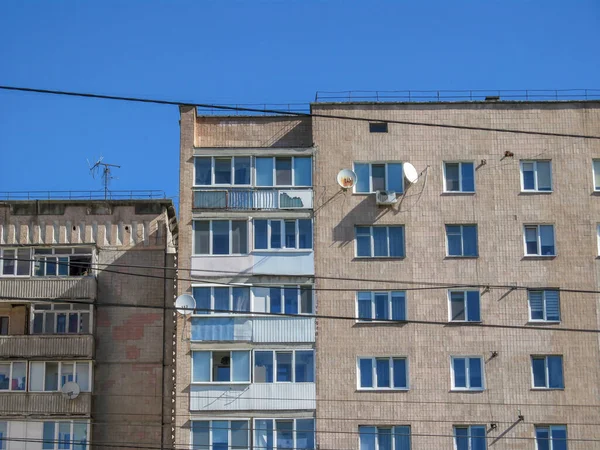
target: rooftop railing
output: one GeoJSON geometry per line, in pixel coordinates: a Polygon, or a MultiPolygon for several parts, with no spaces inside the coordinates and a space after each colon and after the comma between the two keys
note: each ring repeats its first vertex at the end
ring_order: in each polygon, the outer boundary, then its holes
{"type": "Polygon", "coordinates": [[[557,90],[425,90],[363,91],[359,90],[347,91],[318,91],[315,98],[315,102],[447,102],[476,101],[557,101],[580,100],[600,100],[600,89],[561,89],[557,90]]]}
{"type": "Polygon", "coordinates": [[[0,200],[89,200],[122,200],[145,199],[163,199],[167,198],[164,191],[160,190],[121,190],[104,192],[104,190],[96,191],[88,191],[70,190],[68,191],[0,191],[0,200]]]}

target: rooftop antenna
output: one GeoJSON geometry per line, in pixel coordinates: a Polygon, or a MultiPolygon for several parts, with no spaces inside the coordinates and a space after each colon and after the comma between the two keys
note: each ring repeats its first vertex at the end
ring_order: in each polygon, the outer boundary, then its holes
{"type": "Polygon", "coordinates": [[[92,165],[90,164],[88,159],[88,164],[90,168],[90,172],[94,180],[99,171],[102,165],[102,172],[101,177],[103,182],[104,190],[104,199],[106,200],[108,196],[108,186],[111,180],[115,178],[111,176],[111,167],[120,168],[122,166],[107,163],[103,163],[103,158],[102,156],[92,165]]]}

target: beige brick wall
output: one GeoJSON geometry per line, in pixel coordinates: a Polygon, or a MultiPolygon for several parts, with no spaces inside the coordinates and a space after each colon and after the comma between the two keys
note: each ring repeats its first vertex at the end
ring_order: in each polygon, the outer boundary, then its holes
{"type": "MultiPolygon", "coordinates": [[[[388,280],[394,283],[317,279],[317,289],[395,289],[412,286],[398,281],[506,285],[514,283],[530,286],[598,289],[596,225],[600,220],[600,200],[593,194],[592,158],[600,158],[600,140],[389,124],[388,134],[371,134],[366,122],[314,118],[313,134],[316,147],[315,192],[324,194],[315,198],[315,260],[317,276],[388,280]],[[394,207],[376,207],[374,197],[340,192],[335,177],[339,170],[352,167],[353,161],[384,161],[388,160],[411,162],[424,175],[394,207]],[[354,258],[354,226],[362,224],[405,224],[406,259],[360,261],[354,258]],[[479,234],[479,257],[475,259],[450,259],[445,257],[445,223],[477,223],[479,234]],[[472,195],[443,195],[442,162],[456,160],[487,161],[476,170],[476,193],[472,195]],[[523,258],[523,223],[554,223],[558,255],[552,259],[535,260],[523,258]],[[550,194],[520,194],[519,159],[552,159],[554,192],[550,194]],[[503,158],[506,150],[513,152],[514,158],[503,158]]],[[[414,449],[451,449],[452,424],[499,424],[488,436],[492,440],[506,432],[492,449],[533,449],[534,424],[567,424],[569,438],[600,439],[600,360],[598,334],[558,331],[562,328],[599,329],[597,295],[561,293],[562,322],[552,331],[522,329],[416,324],[394,325],[358,325],[351,321],[325,320],[318,321],[317,354],[318,441],[321,449],[358,449],[357,425],[407,424],[412,427],[414,449]],[[360,355],[385,356],[408,355],[410,388],[409,392],[357,392],[356,358],[360,355]],[[484,355],[486,390],[480,393],[450,393],[450,355],[484,355]],[[531,390],[530,354],[564,354],[565,390],[544,392],[531,390]],[[513,427],[520,410],[526,419],[513,427]],[[500,353],[490,360],[492,350],[500,353]]],[[[384,119],[518,129],[575,134],[599,134],[600,108],[599,103],[571,103],[531,104],[313,105],[313,112],[384,119]]],[[[524,326],[528,320],[527,293],[519,290],[493,289],[481,295],[482,323],[524,326]]],[[[448,321],[447,290],[407,291],[408,318],[412,320],[448,321]]],[[[355,292],[318,291],[318,314],[355,316],[355,292]]],[[[600,449],[600,442],[572,442],[568,449],[600,449]]]]}

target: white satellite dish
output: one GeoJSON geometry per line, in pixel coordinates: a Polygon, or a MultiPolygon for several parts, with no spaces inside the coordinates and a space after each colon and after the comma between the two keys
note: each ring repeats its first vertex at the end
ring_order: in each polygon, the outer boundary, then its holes
{"type": "Polygon", "coordinates": [[[338,173],[337,178],[337,183],[344,189],[348,189],[354,187],[357,181],[357,177],[354,171],[347,169],[343,169],[338,173]]]}
{"type": "Polygon", "coordinates": [[[67,382],[61,387],[61,391],[64,397],[70,399],[68,400],[73,400],[78,397],[80,393],[80,389],[79,385],[75,382],[67,382]]]}
{"type": "Polygon", "coordinates": [[[191,315],[196,307],[196,303],[194,297],[188,294],[184,294],[177,297],[175,304],[176,309],[177,307],[177,312],[183,315],[191,315]]]}
{"type": "Polygon", "coordinates": [[[411,163],[405,162],[403,165],[403,172],[404,176],[407,180],[409,183],[413,184],[417,182],[419,177],[418,173],[416,169],[411,163]]]}

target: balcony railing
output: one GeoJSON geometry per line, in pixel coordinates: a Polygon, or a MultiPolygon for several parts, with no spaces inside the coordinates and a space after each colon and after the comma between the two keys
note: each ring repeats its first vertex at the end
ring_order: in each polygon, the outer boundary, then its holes
{"type": "Polygon", "coordinates": [[[0,358],[84,358],[89,359],[93,358],[94,352],[94,337],[91,335],[74,335],[22,335],[0,336],[0,358]]]}
{"type": "Polygon", "coordinates": [[[47,299],[51,298],[62,299],[96,299],[96,277],[88,276],[90,277],[73,277],[55,278],[33,277],[22,277],[0,278],[0,297],[6,298],[7,297],[37,299],[47,299]]]}
{"type": "Polygon", "coordinates": [[[313,205],[313,194],[312,187],[308,189],[232,189],[226,190],[204,189],[194,189],[193,209],[228,209],[232,210],[297,209],[312,209],[313,205]]]}
{"type": "Polygon", "coordinates": [[[78,397],[72,400],[68,399],[60,392],[55,393],[37,392],[4,392],[0,394],[0,410],[2,414],[9,415],[37,414],[44,415],[54,414],[58,416],[71,415],[89,416],[91,412],[91,393],[80,393],[78,397]]]}

